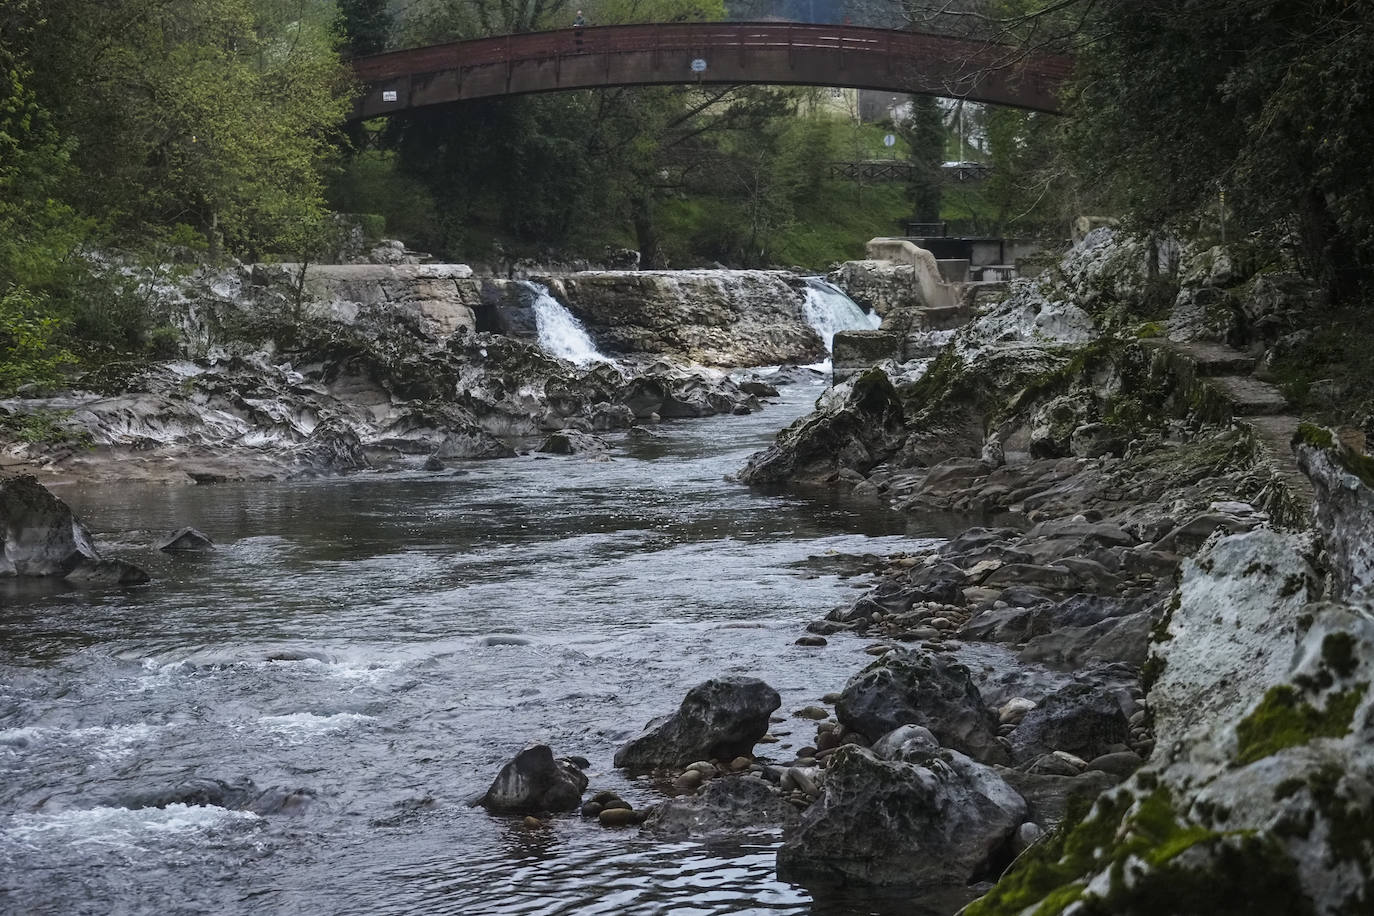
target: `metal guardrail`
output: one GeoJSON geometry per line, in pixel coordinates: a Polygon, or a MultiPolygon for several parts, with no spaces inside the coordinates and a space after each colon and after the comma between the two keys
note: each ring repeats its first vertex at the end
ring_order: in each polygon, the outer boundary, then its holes
{"type": "Polygon", "coordinates": [[[857,26],[792,23],[719,22],[715,23],[661,23],[573,28],[465,40],[356,58],[351,63],[357,78],[369,85],[451,71],[465,71],[494,66],[512,68],[523,64],[604,55],[664,52],[714,54],[737,52],[742,65],[753,51],[835,51],[841,64],[848,57],[884,60],[883,66],[893,73],[935,60],[954,67],[962,78],[972,79],[982,73],[1013,71],[1035,97],[1065,82],[1073,65],[1069,57],[1042,54],[1025,57],[1017,49],[992,43],[918,32],[857,26]]]}

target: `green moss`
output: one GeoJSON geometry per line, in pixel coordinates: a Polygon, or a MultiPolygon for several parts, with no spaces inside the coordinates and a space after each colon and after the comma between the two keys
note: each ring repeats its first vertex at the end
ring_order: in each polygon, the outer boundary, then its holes
{"type": "Polygon", "coordinates": [[[1238,746],[1236,764],[1244,765],[1271,755],[1285,748],[1302,745],[1321,737],[1342,737],[1348,733],[1354,713],[1365,693],[1367,685],[1360,685],[1350,690],[1334,694],[1328,698],[1325,710],[1319,710],[1302,699],[1292,686],[1280,685],[1270,689],[1256,708],[1237,727],[1238,746]]]}
{"type": "Polygon", "coordinates": [[[1166,668],[1166,661],[1160,654],[1152,653],[1141,667],[1140,674],[1141,688],[1147,692],[1156,684],[1166,668]]]}
{"type": "Polygon", "coordinates": [[[1074,905],[1077,912],[1094,916],[1171,913],[1276,916],[1311,913],[1311,905],[1300,889],[1292,862],[1274,840],[1245,831],[1219,832],[1180,819],[1168,790],[1156,785],[1147,797],[1136,799],[1127,790],[1102,796],[1083,820],[1069,818],[1042,843],[1028,850],[988,894],[966,907],[966,916],[1010,916],[1030,910],[1037,916],[1053,916],[1074,905]],[[1090,878],[1105,871],[1112,878],[1106,897],[1084,894],[1090,878]],[[1184,855],[1198,849],[1199,856],[1184,855]]]}
{"type": "Polygon", "coordinates": [[[1139,339],[1146,339],[1162,337],[1165,332],[1165,327],[1161,322],[1155,321],[1150,321],[1139,325],[1135,330],[1135,336],[1139,339]]]}
{"type": "Polygon", "coordinates": [[[1035,911],[1034,916],[1054,916],[1062,911],[1081,897],[1086,884],[1076,882],[1056,888],[1046,895],[1043,901],[1035,911]]]}
{"type": "Polygon", "coordinates": [[[1322,449],[1329,449],[1335,446],[1336,441],[1330,430],[1313,424],[1304,422],[1299,425],[1292,441],[1296,444],[1303,444],[1322,449]]]}

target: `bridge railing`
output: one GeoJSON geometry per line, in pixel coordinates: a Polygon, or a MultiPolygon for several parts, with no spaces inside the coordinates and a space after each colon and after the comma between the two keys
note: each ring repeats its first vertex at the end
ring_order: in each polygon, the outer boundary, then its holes
{"type": "Polygon", "coordinates": [[[1021,60],[1012,48],[949,36],[860,26],[733,22],[729,23],[665,23],[574,28],[481,38],[357,58],[352,62],[355,72],[363,81],[378,81],[413,74],[583,55],[692,50],[717,53],[731,49],[829,49],[840,53],[877,54],[890,58],[957,60],[971,76],[982,70],[1014,65],[1024,72],[1058,83],[1068,76],[1070,60],[1043,54],[1021,60]]]}

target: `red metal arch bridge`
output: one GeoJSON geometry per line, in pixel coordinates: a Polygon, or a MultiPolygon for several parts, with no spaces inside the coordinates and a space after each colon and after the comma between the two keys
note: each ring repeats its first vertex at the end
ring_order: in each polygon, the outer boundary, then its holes
{"type": "Polygon", "coordinates": [[[468,99],[599,87],[676,84],[760,84],[822,86],[932,95],[1058,113],[1057,91],[1070,74],[1070,58],[1046,54],[1023,54],[1007,46],[940,35],[859,26],[766,22],[722,22],[718,23],[669,23],[590,27],[508,35],[448,43],[357,58],[351,64],[365,91],[356,103],[352,119],[364,119],[468,99]]]}

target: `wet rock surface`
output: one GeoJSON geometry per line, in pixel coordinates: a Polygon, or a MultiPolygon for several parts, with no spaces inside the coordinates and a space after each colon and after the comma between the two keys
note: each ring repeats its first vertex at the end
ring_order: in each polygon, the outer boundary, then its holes
{"type": "Polygon", "coordinates": [[[502,768],[489,789],[480,799],[479,804],[494,812],[529,814],[575,810],[580,806],[582,794],[588,784],[588,779],[577,764],[569,758],[555,758],[549,746],[540,744],[527,747],[502,768]]]}
{"type": "Polygon", "coordinates": [[[620,748],[613,757],[615,766],[635,770],[681,766],[700,759],[749,757],[757,741],[767,733],[770,715],[782,704],[778,693],[761,680],[743,677],[729,677],[709,680],[689,690],[677,712],[651,722],[642,734],[620,748]]]}
{"type": "Polygon", "coordinates": [[[992,770],[955,751],[935,749],[906,755],[904,760],[883,760],[865,748],[847,747],[838,751],[829,765],[822,799],[807,811],[796,828],[789,833],[777,856],[783,877],[822,876],[872,883],[918,886],[965,883],[987,872],[1000,848],[1025,819],[1025,801],[992,770]]]}
{"type": "MultiPolygon", "coordinates": [[[[625,429],[636,423],[753,412],[776,387],[742,374],[747,391],[724,372],[691,364],[687,349],[667,349],[581,365],[547,355],[533,326],[483,319],[489,312],[507,314],[492,303],[523,302],[531,293],[517,282],[475,278],[461,265],[348,265],[307,269],[304,301],[296,302],[292,265],[235,269],[192,279],[169,307],[182,335],[181,359],[90,373],[67,395],[6,401],[0,409],[15,414],[42,413],[55,418],[53,441],[37,444],[0,438],[0,457],[8,464],[61,478],[115,476],[197,483],[342,474],[397,466],[432,455],[442,461],[511,457],[529,440],[553,432],[586,433],[625,429]]],[[[720,359],[731,365],[753,365],[752,351],[731,353],[732,342],[759,340],[760,327],[792,310],[786,327],[807,338],[799,356],[812,358],[816,337],[800,316],[801,293],[776,276],[758,281],[787,300],[744,322],[749,310],[729,298],[737,292],[752,302],[765,294],[746,283],[737,291],[727,277],[710,279],[730,316],[709,311],[698,319],[712,328],[720,359]]]]}
{"type": "Polygon", "coordinates": [[[783,827],[796,823],[799,816],[797,807],[789,803],[778,788],[764,779],[750,776],[732,776],[712,780],[697,794],[671,798],[660,804],[643,826],[646,831],[666,837],[709,837],[716,838],[783,827]]]}
{"type": "Polygon", "coordinates": [[[67,505],[30,475],[0,479],[0,577],[47,577],[62,578],[74,584],[93,586],[142,584],[149,580],[147,573],[130,563],[101,557],[88,531],[67,505]]]}
{"type": "Polygon", "coordinates": [[[988,762],[1004,762],[1006,749],[997,742],[997,721],[984,703],[967,669],[950,659],[920,650],[893,650],[860,672],[846,685],[835,708],[839,722],[874,741],[902,725],[913,724],[926,728],[945,746],[988,762]]]}

